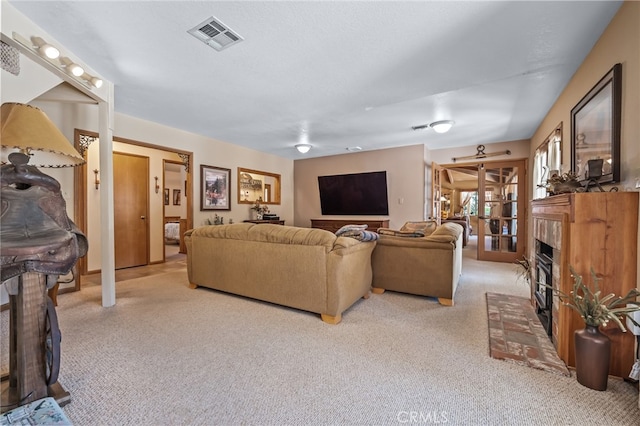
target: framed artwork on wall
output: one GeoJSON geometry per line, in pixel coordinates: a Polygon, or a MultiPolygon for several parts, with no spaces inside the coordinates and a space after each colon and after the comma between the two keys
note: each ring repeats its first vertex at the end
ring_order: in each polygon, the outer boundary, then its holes
{"type": "Polygon", "coordinates": [[[620,182],[620,144],[621,122],[622,66],[619,62],[593,87],[571,111],[571,169],[581,181],[589,180],[593,175],[593,167],[589,168],[589,162],[601,165],[601,174],[598,178],[599,183],[620,182]]]}
{"type": "Polygon", "coordinates": [[[173,205],[180,205],[181,203],[181,190],[178,189],[174,189],[173,192],[173,205]]]}
{"type": "Polygon", "coordinates": [[[169,188],[164,188],[164,205],[169,205],[170,196],[170,192],[169,188]]]}
{"type": "Polygon", "coordinates": [[[230,185],[231,179],[231,170],[224,168],[204,165],[200,165],[201,174],[201,198],[200,211],[215,210],[231,210],[230,199],[229,197],[231,189],[230,185]]]}

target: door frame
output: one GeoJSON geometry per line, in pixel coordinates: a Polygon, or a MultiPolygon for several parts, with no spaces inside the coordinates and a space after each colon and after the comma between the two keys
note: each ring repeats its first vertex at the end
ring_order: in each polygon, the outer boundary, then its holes
{"type": "MultiPolygon", "coordinates": [[[[133,140],[114,136],[112,141],[156,150],[176,154],[183,158],[186,171],[187,189],[188,196],[183,198],[187,203],[187,229],[193,228],[193,193],[192,189],[193,175],[193,152],[133,140]]],[[[81,232],[88,236],[88,232],[87,225],[88,221],[87,214],[87,179],[88,175],[87,162],[82,165],[74,168],[74,222],[81,232]]],[[[93,140],[100,138],[97,132],[74,128],[74,146],[82,156],[86,159],[86,151],[93,140]]],[[[88,274],[88,266],[87,257],[85,256],[78,260],[77,266],[78,276],[88,274]]],[[[93,273],[100,273],[101,270],[91,271],[93,273]]],[[[162,263],[163,261],[153,263],[162,263]]],[[[162,236],[164,240],[164,234],[162,236]]]]}

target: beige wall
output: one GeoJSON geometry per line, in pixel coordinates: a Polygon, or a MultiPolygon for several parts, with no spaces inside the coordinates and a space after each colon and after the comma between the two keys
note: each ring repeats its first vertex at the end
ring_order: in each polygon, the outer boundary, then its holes
{"type": "MultiPolygon", "coordinates": [[[[334,219],[357,218],[350,216],[322,216],[321,212],[317,176],[378,171],[387,171],[387,177],[390,227],[397,228],[409,220],[422,220],[424,216],[425,193],[424,189],[425,177],[425,149],[423,145],[414,145],[405,147],[299,160],[294,161],[295,191],[295,214],[294,225],[304,227],[310,227],[310,220],[315,218],[334,219]]],[[[366,216],[371,219],[388,218],[383,216],[366,216]]]]}
{"type": "MultiPolygon", "coordinates": [[[[614,185],[625,191],[640,191],[635,186],[640,174],[640,2],[626,0],[601,37],[572,78],[544,119],[532,138],[530,157],[533,160],[533,152],[561,121],[563,125],[563,171],[569,170],[571,159],[570,149],[571,125],[570,111],[594,85],[617,63],[622,63],[622,91],[621,168],[621,182],[614,185]]],[[[637,245],[640,265],[640,237],[637,245]]],[[[640,267],[638,273],[638,281],[640,284],[640,267]]],[[[530,180],[530,189],[533,184],[530,180]]]]}

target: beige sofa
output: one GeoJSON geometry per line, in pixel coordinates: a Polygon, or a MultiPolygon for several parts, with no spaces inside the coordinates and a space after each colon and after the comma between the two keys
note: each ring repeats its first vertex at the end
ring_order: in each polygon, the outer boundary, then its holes
{"type": "Polygon", "coordinates": [[[382,293],[387,290],[426,296],[436,297],[441,304],[450,306],[454,304],[454,296],[460,277],[462,266],[463,227],[458,224],[454,223],[445,223],[436,227],[433,232],[423,237],[410,237],[386,235],[381,234],[372,256],[373,278],[373,293],[382,293]]]}
{"type": "Polygon", "coordinates": [[[187,231],[185,235],[187,254],[188,277],[192,288],[201,286],[320,314],[323,321],[333,324],[339,323],[343,312],[361,298],[369,296],[372,278],[371,257],[376,242],[361,242],[354,238],[338,237],[326,230],[266,224],[241,223],[230,225],[206,226],[187,231]]]}

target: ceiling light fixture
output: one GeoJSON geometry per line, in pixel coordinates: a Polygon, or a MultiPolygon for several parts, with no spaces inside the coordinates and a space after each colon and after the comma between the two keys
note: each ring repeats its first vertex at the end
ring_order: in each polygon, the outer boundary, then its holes
{"type": "Polygon", "coordinates": [[[312,145],[308,144],[296,144],[295,147],[300,153],[304,154],[308,152],[311,149],[312,145]]]}
{"type": "Polygon", "coordinates": [[[362,147],[358,146],[355,146],[351,147],[347,147],[346,150],[350,152],[357,152],[362,150],[362,147]]]}
{"type": "Polygon", "coordinates": [[[102,79],[90,75],[85,72],[82,76],[83,80],[84,79],[97,88],[100,88],[103,84],[103,83],[102,79]]]}
{"type": "Polygon", "coordinates": [[[435,132],[440,133],[445,133],[449,131],[453,125],[455,121],[447,120],[441,120],[443,121],[438,121],[430,123],[429,125],[435,132]]]}
{"type": "Polygon", "coordinates": [[[70,73],[77,77],[80,77],[85,73],[83,68],[66,57],[62,57],[61,56],[60,61],[70,73]]]}
{"type": "Polygon", "coordinates": [[[40,53],[50,59],[56,59],[60,56],[60,52],[57,48],[52,45],[48,44],[45,40],[40,37],[35,36],[31,38],[31,39],[34,44],[38,49],[40,53]]]}
{"type": "Polygon", "coordinates": [[[65,72],[74,78],[74,79],[90,89],[103,87],[103,79],[93,76],[85,72],[84,68],[67,57],[60,57],[60,50],[47,42],[43,38],[36,36],[31,37],[31,40],[28,40],[17,33],[13,31],[13,39],[18,43],[32,52],[45,59],[50,64],[60,70],[65,72]]]}

